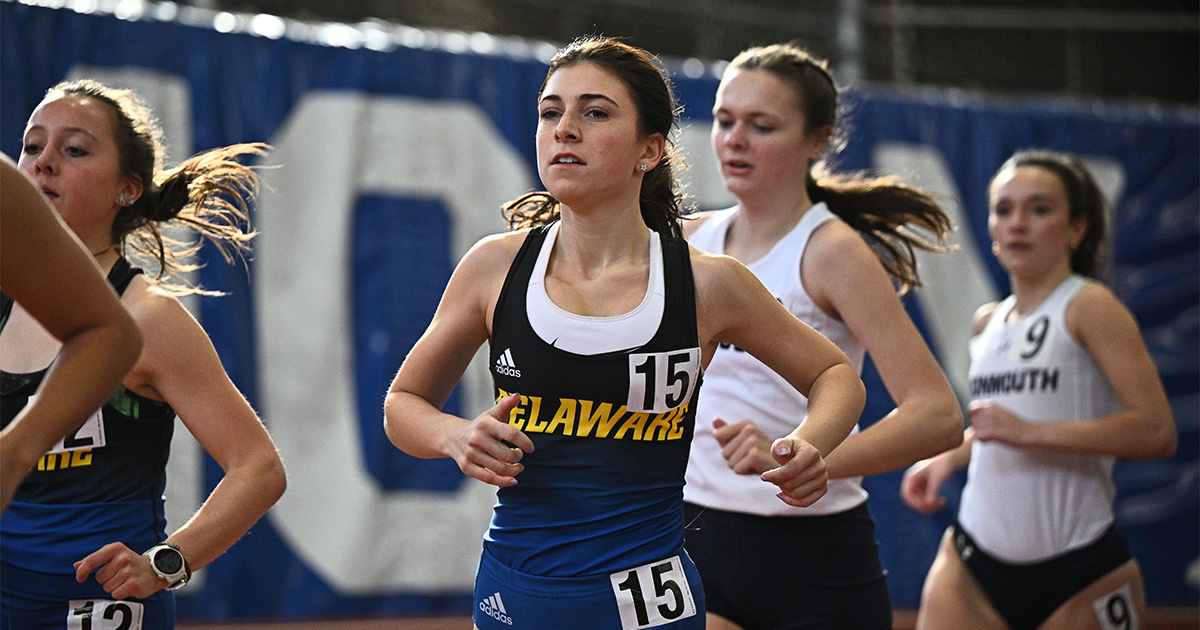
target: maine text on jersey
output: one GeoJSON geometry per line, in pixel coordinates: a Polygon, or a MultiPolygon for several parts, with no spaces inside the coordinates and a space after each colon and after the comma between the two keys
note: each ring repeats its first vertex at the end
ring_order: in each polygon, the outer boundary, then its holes
{"type": "MultiPolygon", "coordinates": [[[[543,397],[522,395],[520,403],[510,413],[508,423],[528,433],[562,434],[566,436],[647,441],[664,441],[681,439],[685,436],[683,422],[688,410],[688,403],[659,414],[628,411],[625,405],[614,407],[613,403],[571,398],[543,399],[543,397]]],[[[511,394],[502,390],[498,393],[502,398],[511,394]]]]}
{"type": "Polygon", "coordinates": [[[1060,372],[1058,368],[1049,369],[1041,368],[1027,368],[1027,369],[983,375],[974,377],[971,382],[972,396],[976,398],[988,395],[1018,393],[1052,393],[1057,391],[1060,372]]]}

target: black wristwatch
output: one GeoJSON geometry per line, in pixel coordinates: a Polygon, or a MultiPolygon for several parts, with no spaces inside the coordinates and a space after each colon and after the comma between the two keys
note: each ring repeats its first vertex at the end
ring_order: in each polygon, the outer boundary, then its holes
{"type": "Polygon", "coordinates": [[[162,542],[143,553],[149,559],[153,571],[162,579],[168,582],[167,590],[176,590],[186,585],[191,575],[191,571],[185,558],[178,548],[166,542],[162,542]]]}

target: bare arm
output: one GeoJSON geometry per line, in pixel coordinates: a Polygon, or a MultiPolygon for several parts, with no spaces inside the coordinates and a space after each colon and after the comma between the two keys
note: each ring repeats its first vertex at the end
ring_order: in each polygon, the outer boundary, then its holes
{"type": "Polygon", "coordinates": [[[38,395],[0,435],[0,512],[6,507],[21,480],[43,454],[103,405],[138,357],[142,342],[136,324],[120,303],[93,258],[60,220],[36,187],[6,156],[0,158],[0,287],[64,345],[47,373],[38,395]]]}
{"type": "Polygon", "coordinates": [[[962,443],[956,447],[910,466],[903,475],[900,492],[902,500],[912,509],[925,514],[933,513],[945,506],[946,499],[941,490],[947,480],[957,471],[967,467],[970,461],[971,448],[975,440],[973,430],[969,428],[964,432],[962,443]]]}
{"type": "Polygon", "coordinates": [[[1001,441],[1015,446],[1131,458],[1152,458],[1171,457],[1177,445],[1177,434],[1172,412],[1156,368],[1148,352],[1133,316],[1106,287],[1091,282],[1080,291],[1066,311],[1066,324],[1071,333],[1087,350],[1123,406],[1121,411],[1107,416],[1049,423],[1029,423],[994,404],[983,401],[972,405],[969,414],[977,439],[1001,441]]]}
{"type": "MultiPolygon", "coordinates": [[[[140,383],[135,390],[160,397],[171,405],[190,432],[223,469],[225,475],[194,516],[167,539],[179,548],[193,570],[206,566],[237,542],[282,494],[287,484],[282,462],[269,435],[253,409],[229,379],[206,333],[175,298],[160,294],[138,277],[126,292],[126,300],[143,331],[147,348],[128,380],[140,383]]],[[[111,543],[87,557],[77,564],[77,579],[83,581],[95,569],[97,578],[115,598],[146,596],[167,585],[150,570],[149,561],[141,556],[142,549],[130,550],[121,543],[111,543]]]]}
{"type": "Polygon", "coordinates": [[[841,320],[864,345],[897,407],[863,431],[846,439],[826,460],[831,478],[871,475],[899,469],[961,444],[963,429],[962,413],[948,381],[898,298],[887,274],[867,245],[852,228],[839,222],[828,222],[814,234],[804,255],[803,281],[813,298],[825,311],[841,320]]]}
{"type": "Polygon", "coordinates": [[[441,408],[477,350],[490,336],[491,314],[505,275],[522,241],[523,234],[511,234],[482,241],[464,256],[451,278],[430,325],[414,346],[398,372],[385,399],[385,430],[392,443],[405,452],[418,457],[452,457],[465,474],[490,484],[504,486],[515,484],[522,454],[533,450],[532,440],[507,422],[510,411],[519,401],[519,396],[509,396],[474,421],[441,412],[441,408]],[[517,449],[510,448],[502,442],[517,445],[517,449]]]}
{"type": "MultiPolygon", "coordinates": [[[[915,463],[906,470],[902,478],[900,492],[902,500],[911,508],[926,515],[944,507],[946,500],[941,493],[942,486],[955,472],[969,465],[972,446],[975,440],[974,430],[968,426],[964,433],[961,444],[935,456],[915,463]]],[[[983,305],[976,310],[972,324],[973,336],[978,335],[983,331],[999,303],[994,302],[983,305]]]]}

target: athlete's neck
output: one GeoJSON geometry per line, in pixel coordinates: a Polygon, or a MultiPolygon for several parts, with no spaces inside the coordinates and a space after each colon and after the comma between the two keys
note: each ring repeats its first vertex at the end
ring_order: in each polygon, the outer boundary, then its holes
{"type": "Polygon", "coordinates": [[[106,274],[119,258],[120,254],[115,243],[96,251],[91,252],[97,263],[106,274]]]}

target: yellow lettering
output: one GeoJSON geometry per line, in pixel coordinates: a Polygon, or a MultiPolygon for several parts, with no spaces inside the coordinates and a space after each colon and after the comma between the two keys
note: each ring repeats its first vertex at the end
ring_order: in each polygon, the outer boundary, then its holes
{"type": "Polygon", "coordinates": [[[596,434],[597,438],[605,438],[619,419],[625,414],[626,407],[622,405],[614,416],[612,412],[612,404],[608,402],[603,402],[598,405],[593,415],[592,410],[593,400],[578,400],[580,405],[579,424],[576,436],[581,437],[588,437],[599,421],[599,427],[596,434]]]}
{"type": "MultiPolygon", "coordinates": [[[[614,411],[612,403],[581,399],[561,398],[550,421],[539,420],[542,398],[537,396],[521,396],[520,402],[509,414],[508,423],[519,429],[532,433],[562,434],[567,436],[662,441],[682,439],[685,428],[682,424],[688,408],[686,404],[661,414],[631,413],[623,404],[614,411]]],[[[72,465],[85,465],[90,462],[90,451],[84,451],[72,465]],[[88,453],[86,462],[83,453],[88,453]]],[[[499,389],[499,399],[508,396],[508,392],[499,389]]]]}
{"type": "Polygon", "coordinates": [[[61,453],[51,453],[46,455],[38,462],[38,471],[51,471],[57,469],[66,468],[70,466],[71,452],[63,452],[61,453]]]}
{"type": "Polygon", "coordinates": [[[554,433],[556,428],[560,425],[564,427],[562,434],[568,436],[573,435],[576,415],[576,400],[568,398],[566,399],[560,399],[560,404],[552,420],[546,430],[546,433],[554,433]]]}
{"type": "Polygon", "coordinates": [[[676,440],[682,438],[684,431],[684,427],[680,424],[680,420],[686,418],[688,407],[690,403],[681,406],[675,409],[676,415],[672,418],[671,429],[667,436],[667,440],[676,440]]]}
{"type": "Polygon", "coordinates": [[[83,466],[87,466],[91,464],[92,460],[92,448],[72,452],[70,467],[83,466]]]}
{"type": "Polygon", "coordinates": [[[642,440],[645,423],[649,417],[649,414],[640,412],[631,414],[625,421],[615,435],[613,439],[621,439],[626,432],[632,430],[634,440],[642,440]]]}
{"type": "MultiPolygon", "coordinates": [[[[524,430],[528,432],[545,432],[546,428],[546,422],[538,420],[540,412],[541,397],[536,396],[528,397],[531,405],[528,421],[524,430]]],[[[522,405],[527,399],[527,397],[522,396],[522,405]]]]}
{"type": "Polygon", "coordinates": [[[679,407],[664,413],[657,414],[645,430],[644,439],[647,441],[663,441],[667,439],[667,435],[670,429],[671,422],[678,413],[679,407]],[[655,437],[655,432],[659,432],[659,437],[655,437]]]}
{"type": "MultiPolygon", "coordinates": [[[[526,404],[528,400],[525,396],[521,396],[520,401],[509,413],[508,423],[514,426],[518,429],[522,429],[525,423],[525,418],[523,417],[528,411],[526,404]]],[[[499,389],[499,400],[512,394],[499,389]]]]}

